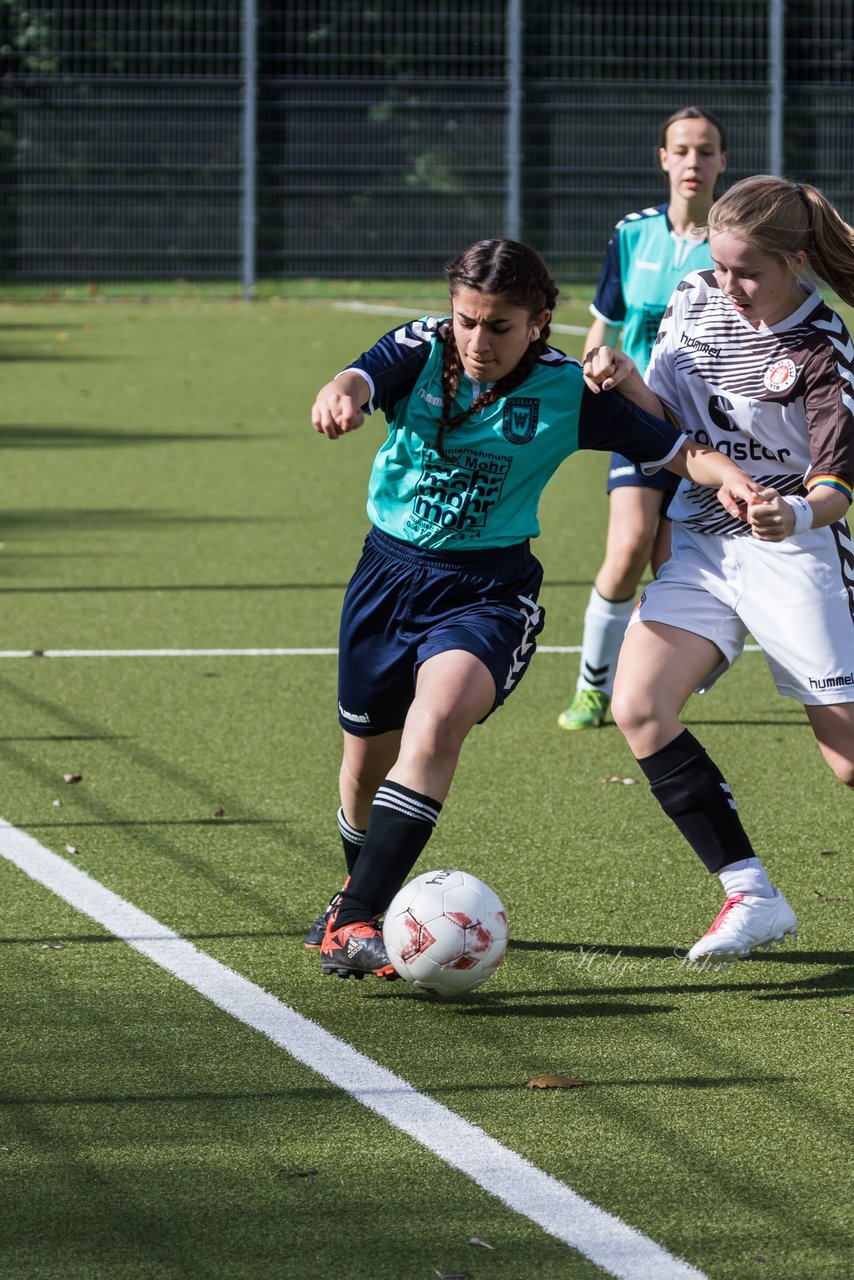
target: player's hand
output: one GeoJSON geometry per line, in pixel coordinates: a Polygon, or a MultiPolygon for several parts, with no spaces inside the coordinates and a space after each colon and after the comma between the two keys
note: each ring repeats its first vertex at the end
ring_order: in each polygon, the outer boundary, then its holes
{"type": "Polygon", "coordinates": [[[784,500],[777,491],[771,488],[762,488],[750,503],[747,510],[747,518],[752,528],[752,536],[762,541],[779,542],[790,536],[794,529],[795,521],[795,513],[791,505],[784,500]]]}
{"type": "Polygon", "coordinates": [[[744,472],[742,477],[728,480],[718,488],[716,496],[719,502],[732,517],[746,523],[749,519],[749,513],[750,505],[764,490],[744,472]]]}
{"type": "Polygon", "coordinates": [[[317,432],[333,440],[361,426],[365,419],[364,412],[352,395],[348,394],[334,380],[319,391],[311,411],[311,424],[317,432]]]}
{"type": "Polygon", "coordinates": [[[634,362],[621,351],[604,345],[591,350],[584,355],[582,367],[583,376],[586,386],[595,394],[611,390],[637,370],[634,362]]]}

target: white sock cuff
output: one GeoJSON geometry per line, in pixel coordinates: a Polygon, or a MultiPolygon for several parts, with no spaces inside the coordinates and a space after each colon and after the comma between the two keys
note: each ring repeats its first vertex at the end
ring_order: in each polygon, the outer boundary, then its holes
{"type": "Polygon", "coordinates": [[[602,618],[627,620],[633,611],[635,600],[634,596],[622,601],[615,601],[609,600],[602,596],[594,586],[591,591],[587,608],[594,614],[602,618]]]}
{"type": "Polygon", "coordinates": [[[739,893],[763,897],[773,897],[774,890],[763,865],[759,858],[753,857],[732,863],[722,868],[718,875],[728,898],[739,893]]]}

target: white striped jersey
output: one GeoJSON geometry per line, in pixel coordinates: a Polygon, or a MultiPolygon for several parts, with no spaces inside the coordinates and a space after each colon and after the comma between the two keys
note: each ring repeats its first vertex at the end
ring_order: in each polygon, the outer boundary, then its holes
{"type": "MultiPolygon", "coordinates": [[[[818,484],[829,484],[851,497],[854,480],[854,345],[840,317],[826,304],[814,286],[806,287],[803,304],[791,315],[772,327],[755,329],[737,313],[718,286],[713,270],[702,270],[687,276],[678,286],[665,313],[646,376],[647,383],[672,410],[693,439],[731,457],[759,482],[784,494],[802,493],[818,484]]],[[[700,532],[749,534],[749,527],[724,513],[712,490],[683,479],[667,511],[670,518],[700,532]]]]}

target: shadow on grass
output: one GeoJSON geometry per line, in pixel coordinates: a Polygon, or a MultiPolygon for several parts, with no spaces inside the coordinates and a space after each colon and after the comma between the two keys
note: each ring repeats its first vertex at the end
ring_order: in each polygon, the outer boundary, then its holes
{"type": "MultiPolygon", "coordinates": [[[[568,943],[541,948],[567,952],[577,957],[578,965],[589,977],[589,983],[564,989],[560,994],[573,996],[594,991],[600,996],[615,997],[646,995],[674,996],[700,994],[753,993],[755,999],[765,1001],[800,1000],[854,995],[854,951],[778,951],[745,957],[737,965],[706,969],[686,965],[683,952],[656,947],[625,947],[568,943]],[[832,968],[833,972],[781,980],[775,978],[755,979],[756,965],[777,966],[823,966],[832,968]],[[674,981],[652,983],[635,982],[604,986],[600,977],[640,975],[651,970],[660,974],[662,960],[674,966],[674,981]],[[732,980],[733,973],[743,975],[744,979],[732,980]]],[[[539,944],[511,941],[510,947],[533,950],[540,949],[539,944]]],[[[526,995],[534,1000],[538,993],[530,990],[526,995]]]]}
{"type": "Polygon", "coordinates": [[[274,438],[274,433],[226,432],[161,432],[145,429],[116,430],[110,428],[17,424],[0,425],[0,447],[20,449],[71,448],[83,448],[109,446],[134,446],[142,444],[199,443],[242,441],[274,438]]]}
{"type": "MultiPolygon", "coordinates": [[[[0,1095],[0,1107],[57,1107],[198,1104],[245,1102],[252,1105],[263,1102],[320,1101],[340,1097],[340,1089],[332,1084],[297,1087],[292,1089],[247,1091],[223,1090],[154,1093],[74,1094],[41,1095],[32,1098],[0,1095]]],[[[666,1077],[596,1079],[584,1080],[582,1089],[607,1089],[649,1087],[655,1088],[705,1089],[759,1087],[789,1083],[797,1077],[775,1075],[761,1076],[734,1076],[717,1077],[666,1077]]],[[[504,1092],[526,1087],[526,1082],[515,1080],[433,1086],[427,1082],[421,1087],[431,1096],[504,1092]]]]}
{"type": "MultiPolygon", "coordinates": [[[[588,986],[575,986],[559,989],[512,991],[512,997],[535,1001],[544,994],[551,998],[556,996],[575,997],[594,994],[605,998],[654,995],[674,997],[716,994],[724,996],[736,993],[753,993],[755,999],[764,1001],[801,1000],[839,996],[850,996],[854,991],[854,969],[845,969],[833,973],[789,982],[725,982],[716,986],[712,985],[698,983],[639,984],[608,986],[594,981],[588,986]]],[[[536,1005],[530,1005],[531,1011],[536,1012],[536,1005]]]]}
{"type": "MultiPolygon", "coordinates": [[[[569,941],[565,942],[530,940],[512,938],[507,949],[514,950],[575,953],[582,962],[590,964],[600,956],[609,956],[618,959],[658,959],[681,961],[685,953],[673,947],[645,946],[569,941]]],[[[854,966],[854,951],[815,951],[789,949],[750,955],[742,959],[738,964],[829,964],[854,966]]],[[[697,967],[696,973],[703,972],[697,967]]]]}
{"type": "MultiPolygon", "coordinates": [[[[711,718],[699,719],[685,715],[684,720],[685,726],[696,727],[726,726],[739,725],[761,727],[770,727],[782,729],[798,729],[811,730],[809,723],[802,713],[794,712],[792,718],[752,718],[748,718],[735,714],[728,718],[711,718]]],[[[597,734],[609,734],[618,738],[621,736],[617,726],[609,721],[607,721],[596,730],[597,734]]]]}
{"type": "Polygon", "coordinates": [[[58,742],[81,741],[120,741],[128,739],[131,735],[97,734],[42,734],[40,735],[0,735],[0,742],[58,742]]]}
{"type": "MultiPolygon", "coordinates": [[[[571,1018],[576,1021],[583,1018],[619,1018],[654,1015],[666,1015],[680,1012],[679,1006],[664,1004],[647,1004],[636,1002],[601,1001],[590,999],[573,1003],[566,1001],[554,1002],[554,997],[565,994],[551,989],[546,993],[550,999],[549,1003],[536,1002],[535,997],[545,994],[514,991],[497,1005],[480,1003],[474,1007],[460,1003],[456,1012],[463,1016],[490,1017],[523,1017],[528,1020],[540,1018],[571,1018]]],[[[438,999],[437,1003],[453,1005],[458,1002],[438,999]]],[[[602,994],[596,989],[595,995],[602,994]]],[[[584,992],[590,996],[594,992],[584,992]]]]}
{"type": "MultiPolygon", "coordinates": [[[[58,934],[10,937],[0,937],[0,946],[6,945],[39,946],[45,947],[81,944],[124,944],[129,941],[137,941],[142,940],[136,934],[124,939],[106,932],[102,934],[58,934]]],[[[283,941],[287,936],[279,929],[247,931],[188,932],[179,934],[183,940],[195,943],[220,940],[270,940],[283,941]]]]}
{"type": "Polygon", "coordinates": [[[138,529],[177,526],[252,524],[263,523],[282,523],[284,518],[279,515],[195,515],[167,509],[97,508],[53,508],[35,509],[8,509],[3,514],[3,526],[7,536],[10,530],[70,530],[74,532],[107,531],[118,529],[138,529]]]}
{"type": "MultiPolygon", "coordinates": [[[[3,586],[2,591],[7,595],[112,594],[120,593],[131,594],[209,592],[250,592],[327,591],[344,592],[347,583],[232,583],[217,584],[201,583],[132,585],[124,584],[57,586],[3,586]]],[[[47,553],[44,559],[57,559],[52,553],[47,553]]]]}
{"type": "Polygon", "coordinates": [[[113,829],[147,827],[193,827],[206,826],[215,827],[278,826],[286,831],[287,825],[283,820],[274,818],[254,818],[230,817],[224,815],[220,817],[215,816],[181,819],[119,819],[106,821],[96,820],[78,820],[71,818],[41,823],[22,820],[19,825],[29,831],[42,830],[55,830],[62,831],[74,829],[95,828],[113,829]]]}
{"type": "Polygon", "coordinates": [[[24,364],[35,363],[105,363],[111,361],[111,357],[79,353],[74,353],[58,349],[44,352],[0,350],[0,363],[9,364],[20,363],[24,364]]]}
{"type": "MultiPolygon", "coordinates": [[[[84,322],[80,321],[72,322],[64,322],[60,325],[57,321],[49,322],[39,322],[20,319],[0,321],[0,330],[44,330],[54,332],[58,330],[68,331],[82,328],[84,322]]],[[[9,304],[9,299],[0,299],[0,303],[9,304]]]]}

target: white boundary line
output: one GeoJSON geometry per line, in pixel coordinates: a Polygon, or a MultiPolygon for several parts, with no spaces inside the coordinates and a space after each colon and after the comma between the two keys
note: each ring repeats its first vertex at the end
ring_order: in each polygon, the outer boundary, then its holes
{"type": "MultiPolygon", "coordinates": [[[[376,304],[354,300],[340,300],[333,302],[333,308],[338,310],[371,314],[382,314],[400,316],[413,317],[414,308],[403,308],[395,305],[385,304],[376,304]]],[[[552,323],[549,328],[553,332],[559,332],[577,336],[586,336],[590,328],[552,323]]]]}
{"type": "Polygon", "coordinates": [[[76,649],[0,651],[0,659],[41,658],[167,657],[276,656],[317,656],[338,654],[338,648],[251,648],[237,649],[215,648],[194,649],[76,649]]]}
{"type": "Polygon", "coordinates": [[[344,1091],[470,1179],[515,1212],[528,1219],[620,1280],[708,1280],[705,1276],[614,1216],[604,1211],[453,1112],[413,1088],[408,1083],[208,955],[0,817],[0,854],[30,877],[196,991],[238,1021],[260,1032],[303,1064],[344,1091]]]}
{"type": "MultiPolygon", "coordinates": [[[[67,658],[188,657],[244,657],[267,656],[320,656],[337,655],[338,648],[252,648],[238,649],[216,648],[194,649],[102,649],[32,650],[0,651],[0,659],[67,658]]],[[[581,646],[557,646],[539,645],[536,652],[542,654],[576,654],[581,652],[581,646]]],[[[744,651],[759,652],[759,645],[744,645],[744,651]]]]}

